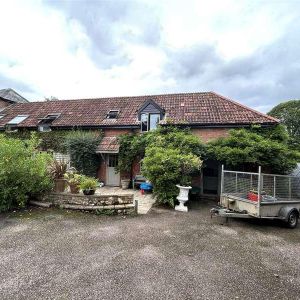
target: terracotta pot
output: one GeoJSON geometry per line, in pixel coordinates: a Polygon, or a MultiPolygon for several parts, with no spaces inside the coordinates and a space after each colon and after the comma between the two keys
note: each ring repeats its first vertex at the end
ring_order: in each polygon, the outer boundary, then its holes
{"type": "Polygon", "coordinates": [[[121,185],[122,189],[128,189],[129,188],[130,180],[131,179],[125,179],[121,180],[121,185]]]}
{"type": "Polygon", "coordinates": [[[64,179],[54,179],[54,185],[55,183],[54,190],[56,192],[64,192],[66,187],[66,180],[64,179]]]}
{"type": "Polygon", "coordinates": [[[96,190],[92,189],[85,189],[87,190],[83,190],[83,194],[86,195],[94,195],[96,190]]]}
{"type": "Polygon", "coordinates": [[[74,194],[78,194],[80,190],[80,187],[76,184],[69,184],[70,190],[71,193],[74,194]]]}

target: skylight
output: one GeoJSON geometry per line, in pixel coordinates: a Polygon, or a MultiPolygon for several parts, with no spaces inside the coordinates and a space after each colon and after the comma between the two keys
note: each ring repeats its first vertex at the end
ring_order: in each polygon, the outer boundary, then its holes
{"type": "Polygon", "coordinates": [[[13,124],[11,125],[16,125],[20,123],[25,120],[25,119],[29,117],[29,115],[19,115],[17,116],[11,120],[7,123],[8,125],[13,124]]]}
{"type": "Polygon", "coordinates": [[[106,118],[109,119],[116,119],[118,115],[119,111],[117,110],[110,110],[107,115],[106,118]]]}
{"type": "Polygon", "coordinates": [[[59,117],[61,115],[58,113],[52,113],[54,114],[49,114],[45,117],[39,120],[41,121],[38,123],[43,124],[49,124],[51,123],[59,117]]]}

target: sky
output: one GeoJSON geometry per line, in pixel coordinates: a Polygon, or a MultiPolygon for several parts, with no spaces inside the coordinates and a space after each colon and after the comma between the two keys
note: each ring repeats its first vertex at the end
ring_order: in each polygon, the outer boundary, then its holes
{"type": "Polygon", "coordinates": [[[271,0],[267,1],[253,0],[183,0],[179,1],[155,0],[60,1],[2,0],[0,4],[1,15],[0,22],[0,88],[12,88],[31,101],[38,101],[51,96],[61,99],[158,94],[169,93],[214,91],[263,112],[267,112],[278,103],[291,99],[300,99],[300,0],[271,0]]]}

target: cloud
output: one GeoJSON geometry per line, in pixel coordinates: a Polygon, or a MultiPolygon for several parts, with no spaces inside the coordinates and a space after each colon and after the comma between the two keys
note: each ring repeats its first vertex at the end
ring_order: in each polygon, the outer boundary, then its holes
{"type": "Polygon", "coordinates": [[[267,111],[280,101],[292,98],[300,98],[300,87],[297,81],[299,77],[300,38],[298,31],[300,24],[300,1],[250,1],[218,0],[202,1],[195,0],[185,1],[117,1],[12,1],[0,2],[0,10],[7,12],[0,17],[0,83],[1,87],[11,87],[23,93],[26,98],[37,100],[52,95],[60,99],[72,98],[132,95],[159,93],[206,91],[212,90],[237,100],[252,107],[267,111]]]}

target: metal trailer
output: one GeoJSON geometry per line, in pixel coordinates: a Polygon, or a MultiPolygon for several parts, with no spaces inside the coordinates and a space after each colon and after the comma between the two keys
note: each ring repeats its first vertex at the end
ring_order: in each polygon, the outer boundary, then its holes
{"type": "Polygon", "coordinates": [[[247,172],[243,172],[224,170],[224,166],[222,166],[221,181],[221,191],[219,207],[211,209],[211,216],[219,216],[229,218],[253,218],[276,219],[282,220],[290,228],[295,228],[298,222],[300,209],[300,177],[295,176],[268,174],[261,173],[261,167],[259,167],[258,173],[247,172]]]}

